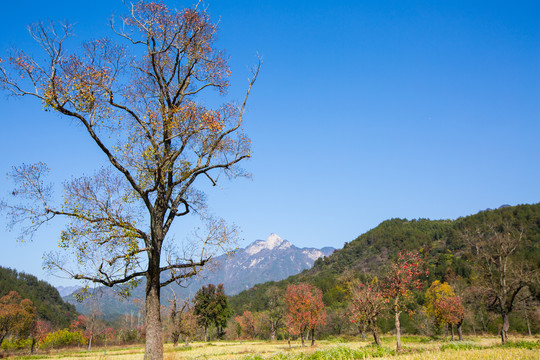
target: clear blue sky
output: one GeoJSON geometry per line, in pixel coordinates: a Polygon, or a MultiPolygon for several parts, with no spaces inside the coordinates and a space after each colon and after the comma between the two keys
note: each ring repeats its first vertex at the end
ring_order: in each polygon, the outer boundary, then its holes
{"type": "MultiPolygon", "coordinates": [[[[253,158],[243,165],[254,177],[224,183],[206,193],[212,210],[243,229],[241,246],[274,232],[301,247],[339,247],[388,218],[452,219],[505,204],[539,203],[540,199],[540,1],[287,1],[207,0],[206,5],[215,20],[220,19],[219,45],[229,53],[233,73],[231,90],[225,99],[241,99],[247,83],[247,67],[255,63],[257,50],[264,58],[264,65],[249,102],[246,129],[253,142],[253,158]]],[[[13,165],[44,160],[52,167],[58,184],[74,175],[89,174],[105,160],[75,123],[43,111],[39,102],[10,99],[0,94],[0,196],[5,197],[10,188],[4,176],[13,165]]],[[[24,27],[40,19],[69,20],[77,24],[78,40],[112,35],[106,26],[112,13],[123,12],[121,0],[73,1],[18,1],[3,3],[0,15],[0,49],[34,46],[24,27]]],[[[15,243],[16,234],[5,231],[5,220],[0,218],[0,265],[16,268],[57,284],[66,283],[41,271],[42,252],[55,247],[59,227],[49,226],[30,244],[15,243]]],[[[174,7],[183,7],[186,2],[167,2],[174,7]]],[[[214,102],[217,96],[210,94],[207,101],[214,102]]]]}

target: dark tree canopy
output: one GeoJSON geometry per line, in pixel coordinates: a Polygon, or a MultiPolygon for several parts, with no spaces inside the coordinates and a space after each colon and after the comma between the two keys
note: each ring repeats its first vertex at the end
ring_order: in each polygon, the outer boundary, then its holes
{"type": "Polygon", "coordinates": [[[224,292],[223,283],[216,286],[214,284],[210,284],[198,290],[194,299],[194,312],[197,317],[197,323],[205,329],[205,341],[207,341],[207,330],[210,325],[215,325],[218,331],[218,337],[223,336],[223,330],[227,325],[227,320],[232,314],[230,307],[229,309],[228,299],[224,292]]]}

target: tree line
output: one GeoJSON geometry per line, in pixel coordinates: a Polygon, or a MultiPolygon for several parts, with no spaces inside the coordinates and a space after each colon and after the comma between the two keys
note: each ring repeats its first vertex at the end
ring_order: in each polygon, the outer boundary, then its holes
{"type": "MultiPolygon", "coordinates": [[[[232,306],[238,314],[248,310],[253,314],[261,314],[268,311],[268,292],[273,289],[284,293],[288,285],[304,282],[311,284],[323,291],[323,300],[327,313],[327,322],[320,330],[323,336],[348,336],[356,330],[363,336],[365,332],[391,332],[399,336],[400,329],[410,334],[440,335],[455,330],[461,339],[463,333],[499,333],[504,344],[510,330],[531,334],[539,331],[540,210],[540,205],[536,204],[490,210],[453,221],[407,220],[395,219],[387,221],[353,241],[329,257],[317,260],[313,268],[283,281],[261,284],[231,298],[232,306]],[[413,271],[421,267],[423,272],[411,289],[389,287],[389,276],[407,275],[405,280],[416,278],[413,271]],[[408,254],[417,254],[409,257],[410,265],[402,258],[408,254]],[[352,323],[349,315],[354,310],[357,316],[352,323]]],[[[393,283],[405,285],[403,278],[394,278],[393,283]]],[[[397,348],[401,347],[397,338],[397,348]]]]}
{"type": "Polygon", "coordinates": [[[7,295],[11,291],[15,291],[23,298],[29,299],[35,307],[39,318],[50,323],[53,327],[57,327],[61,328],[69,326],[70,321],[76,316],[76,310],[74,306],[63,301],[56,288],[44,281],[38,280],[35,276],[0,266],[0,297],[7,295]]]}

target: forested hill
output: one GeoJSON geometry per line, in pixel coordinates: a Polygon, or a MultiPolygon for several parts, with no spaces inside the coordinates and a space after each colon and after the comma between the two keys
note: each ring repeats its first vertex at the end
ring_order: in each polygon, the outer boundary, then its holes
{"type": "Polygon", "coordinates": [[[76,311],[74,306],[63,301],[58,292],[53,286],[44,281],[38,280],[35,276],[23,273],[19,273],[15,270],[6,268],[0,266],[0,297],[4,296],[11,291],[16,291],[24,298],[30,299],[36,307],[40,319],[50,322],[54,328],[61,328],[68,327],[71,321],[76,316],[76,311]]]}
{"type": "Polygon", "coordinates": [[[245,310],[262,311],[265,305],[265,293],[268,288],[275,286],[284,289],[288,284],[304,281],[314,284],[324,292],[323,300],[327,306],[339,306],[347,301],[343,280],[352,277],[363,278],[368,275],[382,276],[389,261],[396,257],[399,252],[416,250],[422,253],[429,266],[429,279],[428,284],[435,280],[444,280],[452,276],[459,276],[466,281],[470,281],[471,273],[470,261],[474,257],[468,250],[462,235],[467,230],[472,231],[489,223],[495,224],[505,222],[525,231],[525,239],[529,244],[522,256],[534,261],[540,268],[540,204],[529,205],[505,206],[495,210],[486,210],[473,215],[452,220],[435,220],[421,219],[417,220],[393,219],[385,221],[373,229],[361,235],[330,256],[318,259],[312,268],[280,282],[270,282],[258,285],[231,298],[230,303],[237,313],[245,310]]]}

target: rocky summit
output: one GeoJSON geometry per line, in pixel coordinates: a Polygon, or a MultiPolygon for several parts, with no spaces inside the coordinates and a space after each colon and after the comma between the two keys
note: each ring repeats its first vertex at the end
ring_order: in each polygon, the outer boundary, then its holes
{"type": "Polygon", "coordinates": [[[249,288],[256,284],[268,281],[279,281],[313,266],[316,259],[332,254],[335,248],[327,247],[322,249],[310,248],[299,248],[276,234],[272,233],[266,240],[259,240],[255,241],[243,249],[237,250],[232,257],[221,256],[215,259],[215,270],[203,272],[197,282],[197,288],[208,283],[218,284],[223,283],[227,294],[233,295],[249,288]]]}

